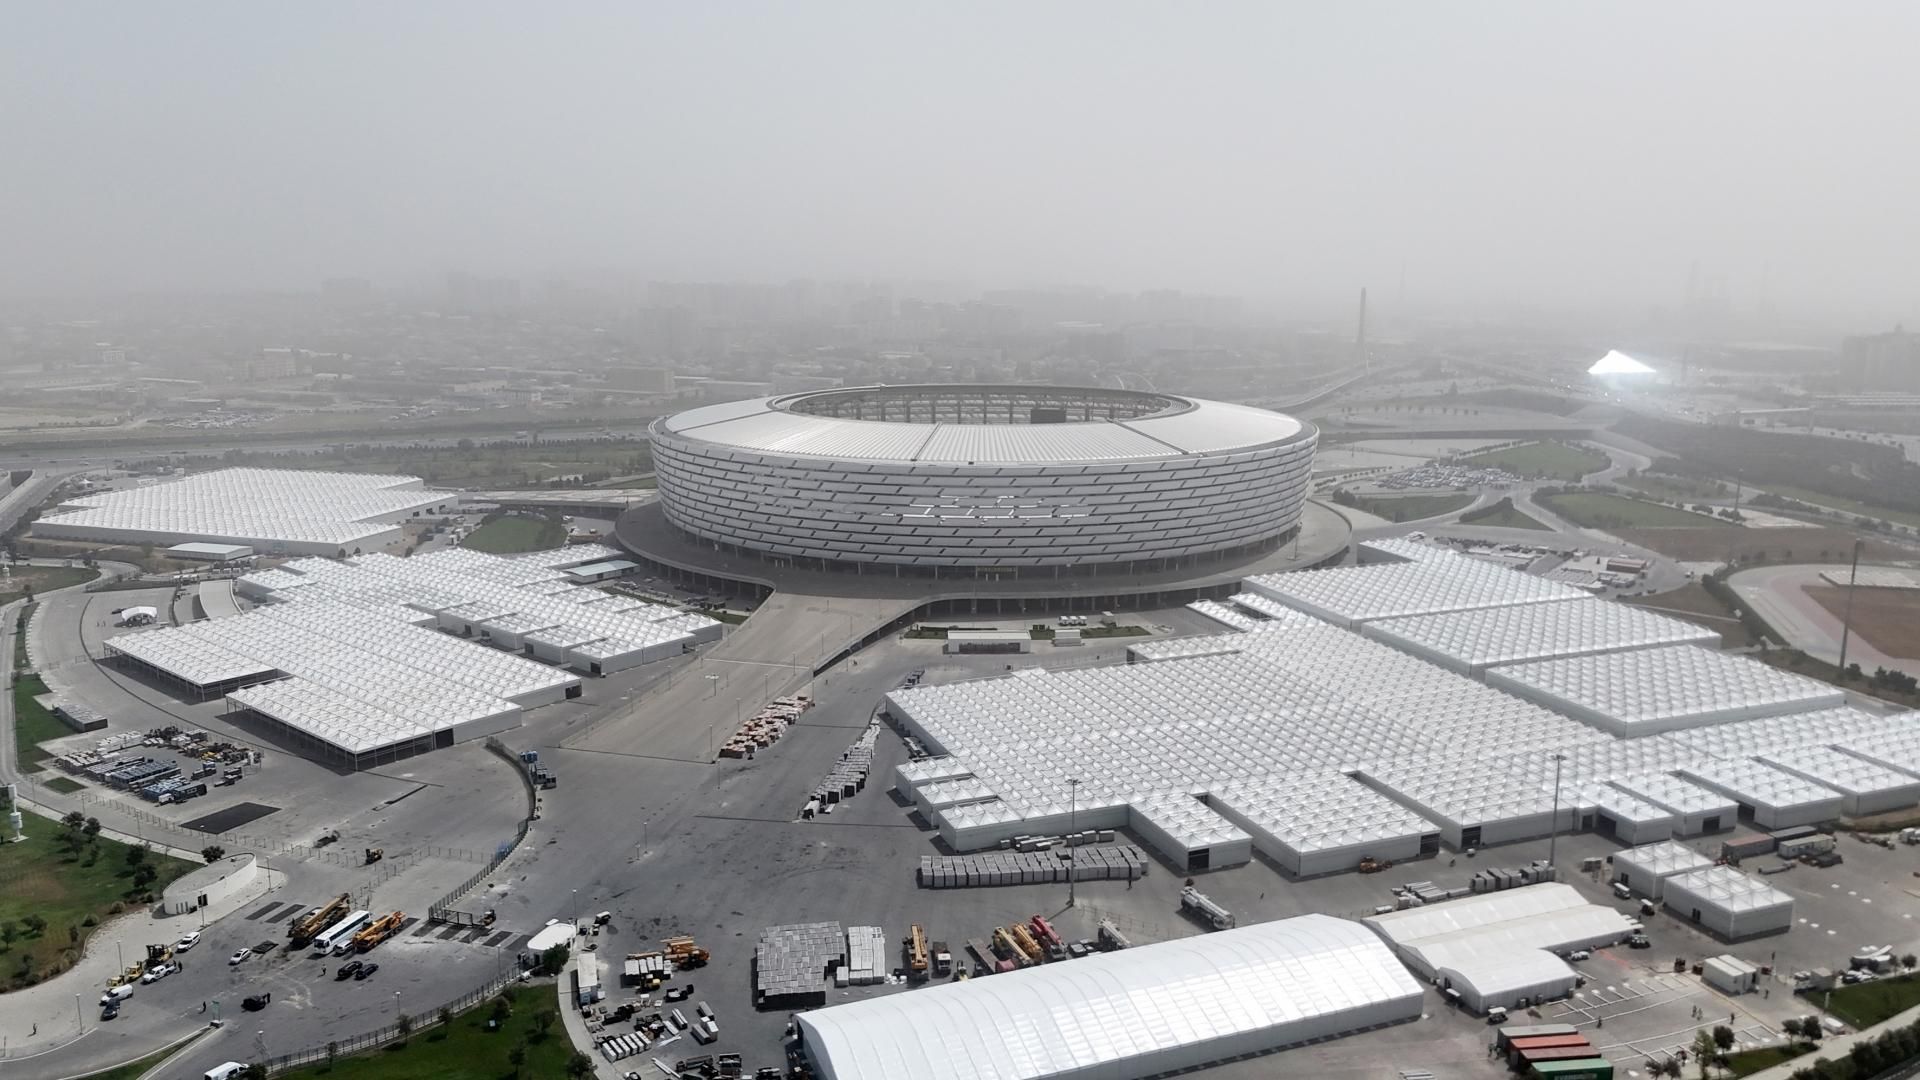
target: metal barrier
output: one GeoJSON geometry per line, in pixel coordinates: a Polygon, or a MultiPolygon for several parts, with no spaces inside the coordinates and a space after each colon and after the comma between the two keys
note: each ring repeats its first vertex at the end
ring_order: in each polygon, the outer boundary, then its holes
{"type": "Polygon", "coordinates": [[[316,1062],[326,1062],[334,1058],[381,1046],[401,1038],[425,1033],[442,1011],[456,1014],[497,994],[517,980],[518,975],[502,975],[484,985],[430,1010],[417,1014],[404,1014],[410,1023],[404,1032],[397,1016],[395,1023],[378,1030],[331,1041],[323,1046],[312,1047],[289,1054],[266,1058],[260,1061],[270,1074],[316,1062]]]}
{"type": "Polygon", "coordinates": [[[495,737],[485,739],[485,748],[509,762],[520,777],[528,795],[527,817],[520,821],[514,839],[501,845],[484,867],[459,886],[445,894],[429,907],[429,921],[473,926],[480,921],[480,916],[456,909],[451,906],[478,885],[511,856],[528,835],[537,806],[538,797],[518,757],[495,737]]]}

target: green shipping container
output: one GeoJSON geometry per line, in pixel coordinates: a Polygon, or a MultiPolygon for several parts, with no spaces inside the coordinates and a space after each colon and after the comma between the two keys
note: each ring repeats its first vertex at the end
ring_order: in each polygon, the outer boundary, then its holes
{"type": "Polygon", "coordinates": [[[1614,1066],[1605,1059],[1597,1058],[1540,1062],[1533,1065],[1531,1075],[1538,1080],[1613,1080],[1614,1066]]]}

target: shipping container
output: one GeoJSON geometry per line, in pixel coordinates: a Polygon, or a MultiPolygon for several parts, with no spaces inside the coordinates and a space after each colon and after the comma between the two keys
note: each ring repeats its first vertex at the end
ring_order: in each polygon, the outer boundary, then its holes
{"type": "Polygon", "coordinates": [[[1721,857],[1734,861],[1764,855],[1773,851],[1777,842],[1772,836],[1758,833],[1742,832],[1723,841],[1721,845],[1721,857]]]}
{"type": "Polygon", "coordinates": [[[1530,1072],[1533,1066],[1543,1062],[1573,1060],[1584,1060],[1592,1058],[1597,1052],[1590,1042],[1579,1046],[1534,1049],[1523,1052],[1521,1064],[1514,1066],[1514,1070],[1523,1074],[1530,1072]]]}
{"type": "Polygon", "coordinates": [[[1523,1065],[1524,1060],[1523,1055],[1528,1051],[1566,1048],[1591,1047],[1590,1042],[1586,1036],[1576,1033],[1563,1035],[1525,1037],[1511,1040],[1507,1048],[1508,1062],[1511,1067],[1518,1069],[1523,1065]]]}
{"type": "Polygon", "coordinates": [[[1580,1031],[1572,1024],[1544,1024],[1542,1025],[1519,1025],[1503,1027],[1498,1030],[1496,1038],[1496,1048],[1504,1054],[1510,1047],[1513,1040],[1532,1037],[1566,1035],[1577,1035],[1580,1031]]]}
{"type": "Polygon", "coordinates": [[[1614,1080],[1614,1067],[1608,1060],[1597,1058],[1543,1062],[1532,1067],[1531,1075],[1539,1080],[1614,1080]]]}

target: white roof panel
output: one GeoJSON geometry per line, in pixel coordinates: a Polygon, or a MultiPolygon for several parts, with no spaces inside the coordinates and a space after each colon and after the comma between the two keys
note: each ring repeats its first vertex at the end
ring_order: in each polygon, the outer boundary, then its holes
{"type": "Polygon", "coordinates": [[[1355,1027],[1419,1016],[1423,990],[1375,937],[1357,924],[1323,915],[1307,915],[1017,971],[802,1012],[797,1018],[827,1080],[1032,1080],[1066,1075],[1125,1074],[1130,1058],[1218,1041],[1241,1047],[1263,1041],[1275,1046],[1324,1032],[1350,1016],[1355,1027]]]}

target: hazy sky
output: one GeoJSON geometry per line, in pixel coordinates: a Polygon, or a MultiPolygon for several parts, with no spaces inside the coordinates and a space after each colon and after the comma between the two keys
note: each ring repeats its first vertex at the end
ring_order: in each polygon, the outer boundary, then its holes
{"type": "Polygon", "coordinates": [[[1778,305],[1901,314],[1920,301],[1920,144],[1914,141],[1920,6],[1912,3],[1197,3],[633,3],[90,3],[20,0],[0,13],[0,288],[33,292],[82,288],[308,288],[330,274],[398,282],[449,269],[527,276],[596,265],[667,278],[907,277],[1213,290],[1260,297],[1345,298],[1362,282],[1440,304],[1464,300],[1549,304],[1679,302],[1693,262],[1750,304],[1765,274],[1778,305]]]}

